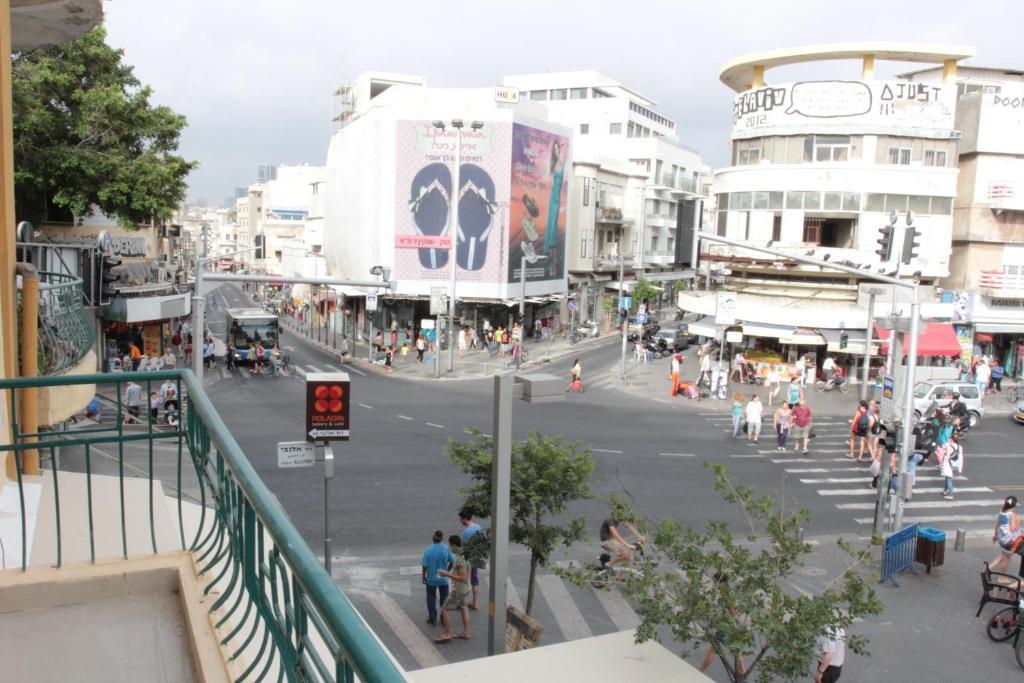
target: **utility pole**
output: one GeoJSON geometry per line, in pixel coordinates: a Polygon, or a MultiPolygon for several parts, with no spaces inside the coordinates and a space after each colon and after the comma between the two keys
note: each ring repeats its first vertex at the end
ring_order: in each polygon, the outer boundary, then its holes
{"type": "Polygon", "coordinates": [[[488,608],[488,656],[505,653],[506,602],[510,513],[511,445],[512,379],[509,375],[496,375],[494,379],[493,432],[494,436],[491,475],[493,485],[490,514],[492,525],[492,534],[489,563],[490,594],[488,608]]]}
{"type": "MultiPolygon", "coordinates": [[[[627,342],[628,326],[628,309],[622,316],[620,366],[620,381],[625,385],[625,363],[627,342]]],[[[622,311],[624,267],[624,255],[619,253],[619,284],[617,308],[622,311]]]]}
{"type": "Polygon", "coordinates": [[[863,358],[862,377],[862,383],[860,399],[864,401],[868,400],[870,375],[871,340],[872,341],[875,304],[877,295],[883,291],[877,288],[869,288],[865,290],[869,293],[868,314],[865,336],[865,346],[863,358]]]}
{"type": "MultiPolygon", "coordinates": [[[[898,531],[902,528],[904,503],[909,487],[908,461],[913,448],[914,406],[914,390],[917,356],[920,310],[919,287],[914,283],[909,336],[906,352],[907,357],[904,392],[904,409],[902,429],[902,441],[899,462],[899,492],[893,530],[898,531]]],[[[895,359],[893,363],[898,363],[900,359],[895,359]]]]}

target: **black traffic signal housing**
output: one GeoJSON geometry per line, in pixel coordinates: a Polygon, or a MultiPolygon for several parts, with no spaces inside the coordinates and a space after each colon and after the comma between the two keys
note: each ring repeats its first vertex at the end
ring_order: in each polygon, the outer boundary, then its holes
{"type": "Polygon", "coordinates": [[[879,246],[875,253],[878,254],[883,262],[891,260],[893,250],[894,228],[891,224],[879,228],[879,238],[877,242],[879,246]]]}
{"type": "Polygon", "coordinates": [[[112,269],[120,265],[122,261],[119,257],[109,253],[99,255],[101,278],[101,295],[103,299],[115,296],[117,292],[113,287],[112,284],[120,279],[120,275],[112,272],[112,269]]]}
{"type": "Polygon", "coordinates": [[[848,345],[849,338],[848,334],[844,332],[845,333],[841,333],[839,340],[839,347],[841,351],[847,349],[848,345]]]}
{"type": "Polygon", "coordinates": [[[264,248],[265,244],[264,239],[265,238],[264,234],[258,234],[254,236],[254,243],[255,249],[253,259],[264,259],[264,248]]]}
{"type": "Polygon", "coordinates": [[[921,235],[920,231],[913,227],[908,227],[906,230],[902,249],[901,262],[904,264],[910,264],[913,259],[917,257],[920,244],[917,240],[921,235]]]}

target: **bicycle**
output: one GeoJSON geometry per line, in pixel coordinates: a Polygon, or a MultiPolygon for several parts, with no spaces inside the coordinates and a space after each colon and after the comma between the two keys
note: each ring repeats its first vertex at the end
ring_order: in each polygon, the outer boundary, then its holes
{"type": "Polygon", "coordinates": [[[819,391],[825,392],[837,390],[841,393],[845,394],[850,391],[849,383],[844,379],[835,378],[827,381],[823,380],[819,380],[815,382],[815,388],[819,391]]]}
{"type": "MultiPolygon", "coordinates": [[[[601,589],[607,588],[613,583],[617,581],[621,582],[625,578],[637,578],[641,576],[641,570],[628,565],[633,559],[624,563],[617,569],[607,566],[613,557],[606,552],[602,552],[596,565],[592,566],[593,575],[590,581],[593,587],[601,589]]],[[[636,549],[633,556],[638,563],[642,563],[644,556],[644,539],[638,539],[635,544],[636,549]]]]}
{"type": "Polygon", "coordinates": [[[1024,399],[1024,385],[1019,383],[1007,387],[1004,393],[1004,396],[1008,403],[1014,404],[1024,399]]]}
{"type": "Polygon", "coordinates": [[[281,354],[277,370],[277,371],[285,376],[291,376],[295,374],[296,370],[294,363],[292,363],[287,355],[281,354]]]}

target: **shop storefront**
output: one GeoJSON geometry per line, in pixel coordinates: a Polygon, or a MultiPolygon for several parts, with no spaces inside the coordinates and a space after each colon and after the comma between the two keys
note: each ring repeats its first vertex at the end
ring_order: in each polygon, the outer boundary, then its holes
{"type": "Polygon", "coordinates": [[[104,312],[100,327],[101,337],[99,348],[103,351],[102,363],[105,370],[116,370],[133,343],[147,359],[159,357],[170,344],[178,319],[188,316],[191,312],[189,295],[185,293],[160,296],[115,297],[104,312]]]}

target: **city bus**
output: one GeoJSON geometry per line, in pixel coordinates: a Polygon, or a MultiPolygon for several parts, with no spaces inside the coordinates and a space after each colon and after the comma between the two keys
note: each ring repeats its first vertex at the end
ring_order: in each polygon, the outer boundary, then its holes
{"type": "Polygon", "coordinates": [[[279,342],[280,330],[278,316],[257,308],[233,308],[226,311],[226,343],[234,346],[234,362],[250,362],[255,359],[250,357],[250,351],[253,344],[258,340],[268,352],[279,342]]]}

